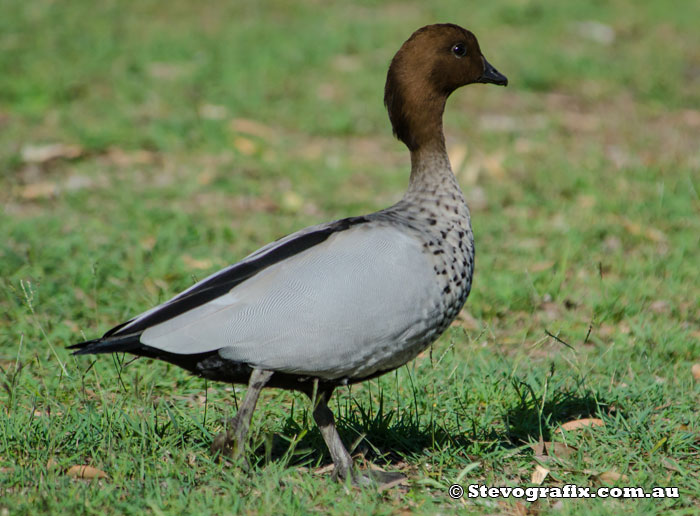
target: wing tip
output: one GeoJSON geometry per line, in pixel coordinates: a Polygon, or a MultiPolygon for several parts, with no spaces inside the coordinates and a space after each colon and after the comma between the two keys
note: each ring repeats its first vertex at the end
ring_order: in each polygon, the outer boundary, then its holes
{"type": "Polygon", "coordinates": [[[140,346],[140,333],[123,336],[113,337],[104,337],[70,345],[65,349],[74,350],[72,356],[80,355],[119,352],[129,352],[134,350],[140,346]]]}

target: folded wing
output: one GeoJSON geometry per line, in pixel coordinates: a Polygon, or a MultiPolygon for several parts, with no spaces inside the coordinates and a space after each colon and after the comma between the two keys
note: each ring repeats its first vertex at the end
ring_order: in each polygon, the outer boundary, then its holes
{"type": "MultiPolygon", "coordinates": [[[[195,354],[218,350],[221,357],[266,369],[331,378],[369,374],[382,368],[389,369],[404,362],[402,354],[416,354],[412,347],[422,339],[438,309],[430,301],[440,298],[435,291],[433,269],[418,239],[387,224],[358,224],[341,231],[333,232],[320,242],[267,267],[205,302],[171,318],[149,325],[139,338],[142,344],[170,353],[195,354]]],[[[157,321],[157,311],[143,315],[157,321]]],[[[265,255],[265,247],[250,257],[265,255]]],[[[130,332],[128,325],[119,331],[130,332]]]]}

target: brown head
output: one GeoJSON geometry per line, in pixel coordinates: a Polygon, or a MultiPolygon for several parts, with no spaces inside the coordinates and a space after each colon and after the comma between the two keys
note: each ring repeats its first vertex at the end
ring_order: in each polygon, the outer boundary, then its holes
{"type": "Polygon", "coordinates": [[[477,39],[471,32],[453,24],[435,24],[420,28],[404,43],[392,60],[387,76],[384,100],[396,137],[405,143],[412,152],[435,143],[444,145],[442,129],[442,116],[446,99],[456,88],[473,83],[489,83],[507,86],[507,79],[488,63],[482,54],[477,39]]]}

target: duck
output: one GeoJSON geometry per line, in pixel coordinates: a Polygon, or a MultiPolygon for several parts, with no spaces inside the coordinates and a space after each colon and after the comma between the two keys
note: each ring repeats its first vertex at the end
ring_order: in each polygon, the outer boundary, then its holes
{"type": "Polygon", "coordinates": [[[372,379],[405,365],[436,340],[460,312],[471,289],[474,266],[474,242],[468,206],[451,167],[445,143],[442,118],[448,96],[460,87],[478,82],[506,86],[509,81],[484,58],[475,34],[455,24],[443,23],[420,27],[402,45],[389,64],[384,91],[384,101],[394,134],[410,151],[410,174],[407,191],[397,203],[379,211],[308,227],[270,243],[237,262],[209,276],[165,302],[110,329],[102,337],[69,346],[75,355],[123,353],[167,361],[208,380],[247,385],[246,396],[234,417],[212,443],[212,454],[245,461],[247,432],[262,388],[278,388],[302,392],[311,399],[313,417],[334,463],[333,478],[358,484],[395,482],[402,474],[376,471],[360,473],[340,437],[328,401],[336,388],[372,379]]]}

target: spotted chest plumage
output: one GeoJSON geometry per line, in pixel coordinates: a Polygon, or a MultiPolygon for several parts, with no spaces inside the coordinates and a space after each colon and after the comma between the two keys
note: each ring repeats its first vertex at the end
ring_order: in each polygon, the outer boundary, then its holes
{"type": "Polygon", "coordinates": [[[433,267],[437,295],[433,297],[433,304],[431,312],[436,315],[419,347],[426,347],[441,335],[462,309],[470,292],[474,267],[474,243],[469,211],[462,192],[451,172],[441,175],[441,180],[429,188],[424,187],[417,191],[409,191],[399,203],[379,213],[413,229],[422,243],[423,250],[433,267]]]}

